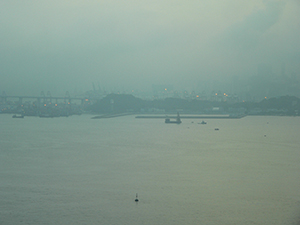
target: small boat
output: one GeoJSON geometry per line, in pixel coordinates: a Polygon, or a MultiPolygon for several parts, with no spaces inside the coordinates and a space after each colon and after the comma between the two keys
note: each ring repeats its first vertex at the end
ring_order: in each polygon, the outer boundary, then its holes
{"type": "Polygon", "coordinates": [[[215,128],[216,131],[220,130],[218,129],[220,128],[215,128]]]}
{"type": "Polygon", "coordinates": [[[13,115],[12,118],[24,118],[24,115],[18,115],[20,116],[16,115],[13,115]]]}
{"type": "Polygon", "coordinates": [[[200,124],[207,124],[207,121],[206,123],[203,119],[201,123],[197,123],[200,124]]]}

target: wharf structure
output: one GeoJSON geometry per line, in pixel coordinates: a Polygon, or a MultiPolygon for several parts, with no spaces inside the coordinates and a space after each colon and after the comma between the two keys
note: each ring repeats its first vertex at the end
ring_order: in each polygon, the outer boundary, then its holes
{"type": "Polygon", "coordinates": [[[66,96],[64,97],[40,96],[14,96],[0,95],[0,113],[7,113],[20,114],[24,116],[33,116],[50,117],[67,116],[76,114],[80,114],[91,105],[91,103],[99,99],[82,98],[66,96]]]}

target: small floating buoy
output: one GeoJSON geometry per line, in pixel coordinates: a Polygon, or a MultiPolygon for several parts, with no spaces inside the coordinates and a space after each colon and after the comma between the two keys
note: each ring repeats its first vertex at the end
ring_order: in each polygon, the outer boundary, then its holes
{"type": "Polygon", "coordinates": [[[266,137],[266,135],[263,136],[266,137]]]}
{"type": "Polygon", "coordinates": [[[135,202],[138,202],[139,201],[137,192],[136,195],[135,202]]]}

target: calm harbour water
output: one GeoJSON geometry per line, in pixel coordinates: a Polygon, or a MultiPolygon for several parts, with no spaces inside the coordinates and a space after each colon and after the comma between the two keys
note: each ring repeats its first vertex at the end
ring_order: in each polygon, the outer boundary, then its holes
{"type": "Polygon", "coordinates": [[[48,118],[26,117],[22,119],[14,119],[9,115],[0,115],[0,224],[8,225],[25,224],[119,224],[139,225],[144,224],[202,224],[206,225],[225,224],[268,224],[272,225],[299,224],[300,218],[300,117],[247,117],[240,119],[209,119],[206,125],[197,124],[202,120],[183,119],[182,125],[166,124],[160,119],[136,119],[132,116],[92,120],[90,115],[75,116],[64,118],[48,118]],[[134,201],[137,192],[139,196],[139,203],[134,201]],[[217,126],[220,130],[214,131],[217,126]]]}

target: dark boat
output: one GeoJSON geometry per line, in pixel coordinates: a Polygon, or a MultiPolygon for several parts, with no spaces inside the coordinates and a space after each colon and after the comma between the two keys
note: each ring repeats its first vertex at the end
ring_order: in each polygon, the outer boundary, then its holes
{"type": "Polygon", "coordinates": [[[203,119],[201,123],[197,123],[200,124],[207,124],[207,121],[206,123],[203,119]]]}
{"type": "Polygon", "coordinates": [[[177,113],[177,117],[175,121],[173,121],[169,118],[167,118],[165,119],[165,123],[169,123],[178,124],[182,123],[180,117],[179,113],[177,113]]]}

